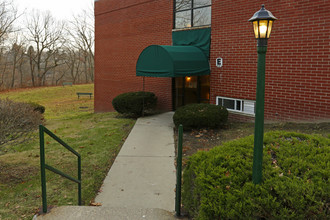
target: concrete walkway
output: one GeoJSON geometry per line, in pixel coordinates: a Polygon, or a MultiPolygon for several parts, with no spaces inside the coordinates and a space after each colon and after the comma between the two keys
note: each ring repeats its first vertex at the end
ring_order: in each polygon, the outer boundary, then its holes
{"type": "Polygon", "coordinates": [[[129,219],[133,220],[138,219],[175,219],[174,215],[175,203],[175,167],[174,165],[175,155],[173,127],[173,112],[171,112],[148,117],[139,118],[124,144],[109,172],[98,195],[95,199],[95,203],[101,203],[102,207],[59,207],[53,210],[41,219],[129,219]]]}
{"type": "Polygon", "coordinates": [[[159,208],[169,211],[173,211],[175,207],[175,171],[174,162],[175,156],[172,113],[167,113],[138,119],[135,125],[124,144],[103,184],[100,194],[95,198],[95,202],[100,202],[102,206],[119,207],[152,208],[159,208]]]}

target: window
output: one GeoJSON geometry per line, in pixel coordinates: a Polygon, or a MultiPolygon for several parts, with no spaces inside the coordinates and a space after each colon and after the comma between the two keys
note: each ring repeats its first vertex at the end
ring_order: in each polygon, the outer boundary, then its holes
{"type": "Polygon", "coordinates": [[[252,115],[255,115],[255,101],[249,100],[245,100],[230,98],[225,97],[217,96],[216,100],[216,104],[219,105],[226,107],[228,111],[236,112],[240,112],[252,115]]]}
{"type": "Polygon", "coordinates": [[[174,23],[175,29],[194,27],[210,25],[211,23],[211,0],[175,0],[175,10],[174,15],[175,13],[174,23]]]}

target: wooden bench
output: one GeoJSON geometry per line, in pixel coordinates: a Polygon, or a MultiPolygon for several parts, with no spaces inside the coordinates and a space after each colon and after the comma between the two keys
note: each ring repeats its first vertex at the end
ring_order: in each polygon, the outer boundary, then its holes
{"type": "Polygon", "coordinates": [[[63,87],[67,85],[68,85],[72,86],[74,84],[71,82],[63,82],[62,85],[63,87]]]}
{"type": "Polygon", "coordinates": [[[91,98],[93,94],[94,93],[88,93],[80,92],[75,93],[78,95],[78,98],[79,100],[80,96],[90,96],[90,100],[91,98]]]}

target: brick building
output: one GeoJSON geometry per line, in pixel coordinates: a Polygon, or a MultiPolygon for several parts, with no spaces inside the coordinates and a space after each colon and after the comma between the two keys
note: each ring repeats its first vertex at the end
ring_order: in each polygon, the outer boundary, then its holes
{"type": "MultiPolygon", "coordinates": [[[[143,79],[146,91],[153,91],[158,96],[158,109],[171,110],[188,103],[201,102],[226,105],[232,116],[250,120],[254,118],[257,62],[256,41],[253,35],[252,24],[247,20],[263,5],[279,19],[274,22],[272,33],[268,43],[266,63],[265,120],[288,121],[330,121],[330,1],[320,0],[292,0],[280,1],[238,0],[234,1],[216,0],[99,0],[95,2],[95,112],[113,111],[111,100],[121,93],[132,91],[143,91],[143,79]],[[199,47],[209,61],[209,73],[190,70],[186,74],[163,77],[147,75],[145,78],[139,70],[138,60],[144,64],[148,63],[144,54],[151,50],[162,50],[171,55],[172,47],[160,47],[156,45],[171,45],[180,54],[182,46],[199,47]],[[216,58],[222,58],[223,62],[222,68],[216,66],[216,58]]],[[[190,58],[183,53],[182,57],[190,58]]]]}

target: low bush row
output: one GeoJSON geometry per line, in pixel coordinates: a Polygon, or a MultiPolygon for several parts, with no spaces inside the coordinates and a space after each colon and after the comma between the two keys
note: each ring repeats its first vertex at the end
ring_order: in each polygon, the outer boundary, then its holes
{"type": "Polygon", "coordinates": [[[263,183],[255,186],[252,182],[253,142],[252,136],[226,143],[207,152],[200,152],[190,157],[184,171],[183,198],[184,207],[194,219],[283,219],[328,219],[330,213],[329,209],[330,187],[329,179],[330,173],[329,157],[330,153],[330,137],[327,138],[315,135],[308,135],[296,133],[280,132],[270,132],[265,134],[263,157],[263,183]]]}
{"type": "Polygon", "coordinates": [[[228,112],[226,108],[221,106],[216,105],[206,104],[201,103],[199,104],[191,104],[178,108],[175,113],[173,117],[174,125],[178,126],[182,123],[184,130],[203,128],[219,128],[223,126],[227,122],[228,116],[228,112]]]}
{"type": "Polygon", "coordinates": [[[37,103],[33,102],[29,102],[28,104],[33,108],[33,110],[38,112],[42,114],[45,112],[45,107],[37,103]]]}

